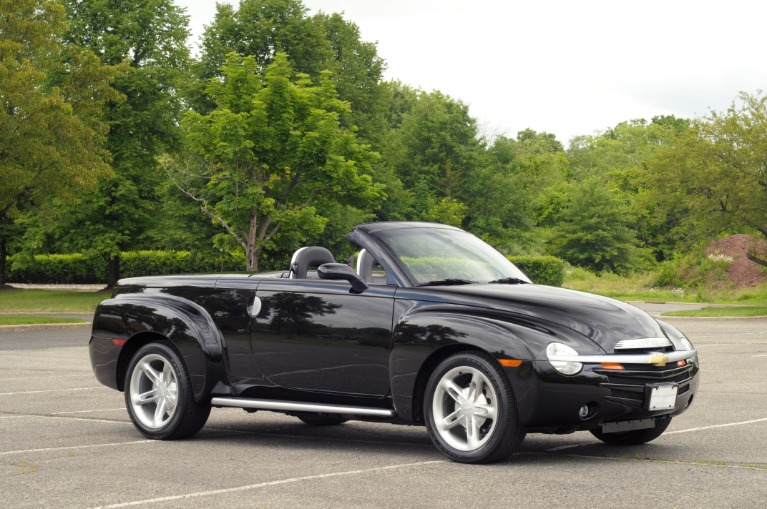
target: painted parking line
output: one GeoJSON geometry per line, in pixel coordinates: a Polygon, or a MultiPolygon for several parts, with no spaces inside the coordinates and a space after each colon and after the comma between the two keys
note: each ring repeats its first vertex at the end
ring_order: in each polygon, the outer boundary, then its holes
{"type": "Polygon", "coordinates": [[[25,395],[46,393],[65,392],[80,391],[102,389],[109,389],[104,386],[97,386],[95,387],[83,387],[79,388],[57,389],[44,390],[28,391],[12,392],[0,393],[0,396],[25,395]]]}
{"type": "Polygon", "coordinates": [[[0,452],[0,456],[5,456],[17,454],[25,454],[41,452],[47,452],[54,451],[83,449],[120,446],[141,444],[154,443],[160,443],[156,440],[147,439],[143,440],[124,442],[118,442],[101,444],[79,445],[31,449],[0,452]]]}
{"type": "Polygon", "coordinates": [[[746,425],[751,424],[767,421],[767,418],[761,418],[759,419],[730,423],[700,427],[692,428],[683,430],[679,430],[667,432],[663,434],[667,435],[692,432],[713,429],[734,426],[746,425]]]}
{"type": "Polygon", "coordinates": [[[93,509],[113,509],[187,499],[201,497],[219,495],[252,490],[286,484],[338,477],[351,476],[404,468],[410,468],[445,463],[449,460],[433,460],[431,461],[397,464],[371,468],[328,473],[283,479],[254,484],[222,489],[196,492],[189,493],[178,495],[139,500],[102,506],[93,509]]]}
{"type": "Polygon", "coordinates": [[[75,414],[79,414],[100,412],[115,411],[122,410],[126,410],[125,406],[121,406],[121,407],[105,409],[95,409],[74,411],[52,412],[46,415],[54,416],[75,414]]]}
{"type": "Polygon", "coordinates": [[[0,378],[0,382],[9,381],[21,380],[28,381],[32,381],[49,379],[58,378],[82,378],[87,377],[92,378],[92,374],[88,373],[81,374],[54,375],[44,376],[28,376],[16,377],[0,378]]]}
{"type": "MultiPolygon", "coordinates": [[[[662,436],[676,434],[694,432],[720,428],[753,424],[767,421],[767,418],[761,418],[759,419],[722,424],[679,430],[665,432],[662,436]]],[[[544,452],[556,452],[578,447],[596,444],[598,442],[588,442],[586,443],[580,443],[564,445],[545,449],[544,452]]]]}

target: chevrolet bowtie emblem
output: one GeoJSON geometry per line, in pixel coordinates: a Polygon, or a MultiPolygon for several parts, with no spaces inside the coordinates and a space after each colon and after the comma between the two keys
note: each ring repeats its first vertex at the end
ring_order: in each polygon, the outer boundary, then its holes
{"type": "Polygon", "coordinates": [[[650,364],[656,365],[661,367],[666,365],[669,360],[668,356],[661,353],[656,353],[651,355],[649,360],[650,364]]]}

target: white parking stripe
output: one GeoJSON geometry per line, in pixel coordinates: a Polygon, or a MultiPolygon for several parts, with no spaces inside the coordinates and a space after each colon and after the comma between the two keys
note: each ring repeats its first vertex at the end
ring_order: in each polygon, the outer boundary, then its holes
{"type": "Polygon", "coordinates": [[[666,435],[684,433],[718,428],[751,424],[767,421],[767,418],[762,418],[760,419],[730,423],[709,426],[693,428],[683,430],[679,430],[667,432],[664,434],[666,435]]]}
{"type": "Polygon", "coordinates": [[[87,377],[92,378],[93,375],[90,373],[84,373],[82,374],[53,375],[39,376],[10,377],[8,378],[0,378],[0,382],[7,381],[21,380],[30,381],[43,380],[45,379],[58,378],[87,377]]]}
{"type": "Polygon", "coordinates": [[[150,443],[159,443],[155,440],[148,439],[144,440],[101,444],[84,445],[76,446],[56,447],[20,450],[0,452],[0,456],[3,456],[17,454],[24,454],[40,452],[44,452],[66,450],[84,449],[91,448],[109,447],[116,446],[141,444],[150,443]]]}
{"type": "MultiPolygon", "coordinates": [[[[767,418],[762,418],[760,419],[723,424],[701,427],[665,432],[663,436],[667,435],[692,432],[727,427],[752,424],[767,421],[767,418]]],[[[544,452],[555,452],[578,447],[596,444],[598,442],[587,442],[585,443],[577,443],[553,447],[544,450],[544,452]]]]}
{"type": "Polygon", "coordinates": [[[72,414],[89,413],[101,412],[112,411],[125,410],[124,406],[116,408],[102,409],[83,410],[77,411],[53,412],[46,415],[55,416],[72,414]]]}
{"type": "Polygon", "coordinates": [[[391,465],[366,469],[354,470],[321,474],[291,478],[235,487],[215,490],[196,492],[179,495],[154,498],[102,506],[95,509],[111,509],[172,501],[207,496],[226,494],[291,483],[336,477],[349,476],[396,469],[422,466],[434,464],[446,463],[448,460],[434,460],[429,461],[391,465]]]}
{"type": "Polygon", "coordinates": [[[24,395],[46,393],[61,392],[82,391],[86,390],[103,389],[109,389],[104,386],[97,386],[95,387],[69,388],[70,389],[58,389],[44,390],[30,391],[14,392],[0,393],[0,397],[1,396],[24,395]]]}

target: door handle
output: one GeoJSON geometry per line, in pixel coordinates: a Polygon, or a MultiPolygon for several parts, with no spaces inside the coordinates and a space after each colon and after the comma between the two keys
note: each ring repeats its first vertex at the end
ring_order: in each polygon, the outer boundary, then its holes
{"type": "Polygon", "coordinates": [[[248,307],[248,311],[249,315],[253,318],[256,318],[257,316],[260,312],[262,307],[262,303],[260,298],[257,296],[255,296],[252,305],[248,307]]]}

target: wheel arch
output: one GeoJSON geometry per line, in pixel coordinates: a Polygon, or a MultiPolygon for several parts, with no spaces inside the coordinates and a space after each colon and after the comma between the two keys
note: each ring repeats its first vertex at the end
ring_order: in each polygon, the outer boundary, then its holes
{"type": "Polygon", "coordinates": [[[153,342],[167,342],[182,358],[190,375],[195,400],[199,402],[206,399],[217,382],[225,379],[225,345],[222,335],[205,309],[189,300],[173,296],[154,294],[121,294],[100,304],[94,318],[93,338],[105,341],[123,341],[114,368],[115,384],[117,389],[123,391],[125,377],[130,360],[143,345],[153,342]]]}
{"type": "Polygon", "coordinates": [[[161,342],[166,344],[175,350],[179,353],[173,342],[163,335],[153,331],[148,331],[135,334],[128,340],[122,348],[118,360],[116,373],[118,390],[125,391],[125,379],[129,365],[131,360],[141,347],[150,343],[157,343],[161,342]]]}
{"type": "MultiPolygon", "coordinates": [[[[403,317],[395,327],[393,347],[390,360],[392,397],[396,411],[403,419],[423,423],[423,401],[426,384],[430,375],[441,361],[459,352],[476,351],[496,359],[508,359],[531,360],[533,356],[528,346],[520,335],[520,325],[507,322],[494,316],[470,315],[463,310],[458,311],[447,309],[434,312],[418,312],[403,317]]],[[[513,388],[514,381],[509,378],[513,388]]]]}

